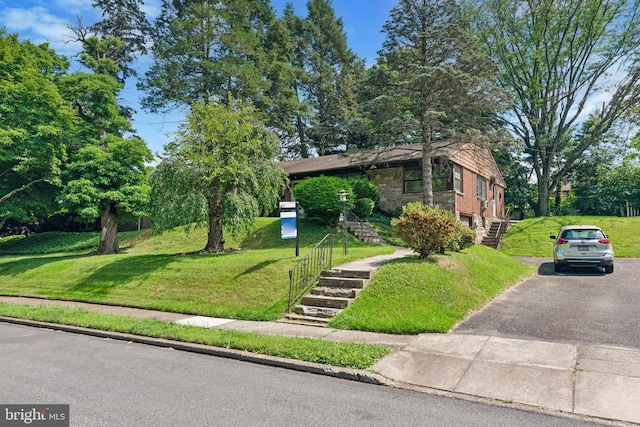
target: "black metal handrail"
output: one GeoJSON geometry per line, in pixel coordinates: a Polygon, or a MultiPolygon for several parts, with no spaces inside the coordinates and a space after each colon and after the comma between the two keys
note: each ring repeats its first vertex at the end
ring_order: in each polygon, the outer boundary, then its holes
{"type": "MultiPolygon", "coordinates": [[[[512,208],[507,208],[507,210],[502,220],[501,220],[495,236],[496,238],[500,238],[501,236],[500,232],[503,224],[506,222],[508,223],[510,220],[510,209],[512,208]]],[[[506,228],[505,231],[506,233],[506,228]]]]}
{"type": "Polygon", "coordinates": [[[290,283],[288,306],[288,312],[291,312],[292,307],[295,303],[319,278],[323,270],[332,268],[332,253],[333,243],[335,238],[335,234],[328,234],[289,271],[290,283]]]}
{"type": "Polygon", "coordinates": [[[348,210],[346,216],[346,221],[349,222],[354,222],[363,223],[364,221],[353,212],[354,211],[348,210]]]}

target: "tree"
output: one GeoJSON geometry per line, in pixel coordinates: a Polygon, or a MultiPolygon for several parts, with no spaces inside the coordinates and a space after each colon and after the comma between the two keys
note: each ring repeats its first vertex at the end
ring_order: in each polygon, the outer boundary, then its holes
{"type": "Polygon", "coordinates": [[[535,197],[535,186],[530,181],[531,169],[524,163],[520,157],[520,150],[512,145],[506,145],[492,150],[492,154],[499,168],[506,185],[505,189],[504,200],[505,206],[509,207],[513,211],[518,211],[525,213],[534,207],[535,197]]]}
{"type": "Polygon", "coordinates": [[[284,19],[295,43],[295,47],[292,65],[303,71],[297,77],[294,83],[294,88],[298,100],[307,106],[307,110],[302,110],[294,118],[295,139],[297,143],[291,156],[309,157],[315,151],[320,155],[344,152],[357,137],[354,125],[359,117],[356,97],[357,85],[365,73],[364,62],[348,48],[342,19],[336,17],[331,0],[310,0],[307,4],[307,18],[296,17],[292,5],[285,7],[284,19]]]}
{"type": "Polygon", "coordinates": [[[137,76],[137,71],[130,66],[137,58],[147,53],[147,38],[151,29],[144,13],[139,7],[144,3],[140,0],[93,0],[92,7],[102,9],[102,20],[95,23],[88,28],[93,34],[100,34],[102,39],[111,38],[120,40],[121,44],[109,54],[110,59],[118,66],[118,81],[123,84],[129,76],[137,76]]]}
{"type": "Polygon", "coordinates": [[[45,44],[37,46],[28,41],[20,42],[17,35],[7,35],[4,29],[0,29],[0,229],[7,219],[14,219],[25,222],[35,220],[38,216],[47,215],[54,210],[53,203],[60,180],[61,167],[66,157],[67,149],[67,135],[73,126],[75,115],[69,104],[63,99],[58,86],[59,80],[67,70],[68,62],[58,55],[45,44]]]}
{"type": "Polygon", "coordinates": [[[152,35],[153,43],[152,50],[154,61],[144,78],[139,83],[139,87],[146,92],[142,106],[154,112],[168,112],[176,107],[185,108],[196,102],[217,103],[229,106],[231,101],[255,103],[270,86],[265,76],[265,54],[263,46],[268,26],[274,21],[274,14],[267,0],[225,0],[218,2],[177,0],[172,2],[163,1],[161,14],[155,22],[155,30],[152,35]]]}
{"type": "Polygon", "coordinates": [[[112,56],[120,58],[124,44],[120,39],[112,37],[99,38],[81,27],[72,28],[84,48],[79,61],[93,73],[76,72],[65,77],[63,81],[65,96],[73,105],[83,123],[78,129],[74,145],[77,151],[73,155],[65,173],[67,181],[59,199],[64,210],[77,213],[81,219],[87,221],[100,218],[101,226],[100,242],[96,254],[112,254],[120,252],[117,230],[119,219],[127,215],[142,215],[148,201],[148,176],[145,163],[154,159],[145,142],[136,137],[126,137],[126,133],[131,133],[131,126],[117,100],[118,95],[123,85],[117,79],[119,68],[112,56]]]}
{"type": "Polygon", "coordinates": [[[305,62],[305,70],[307,74],[307,80],[303,90],[303,96],[310,106],[312,113],[310,127],[307,134],[319,155],[330,154],[344,151],[348,145],[348,136],[347,131],[357,109],[355,98],[356,84],[365,74],[364,61],[360,59],[348,48],[342,20],[336,17],[331,0],[310,0],[307,4],[308,14],[305,21],[304,36],[308,41],[305,62]]]}
{"type": "MultiPolygon", "coordinates": [[[[257,103],[257,108],[265,112],[266,116],[265,124],[277,134],[280,140],[282,153],[291,158],[301,157],[308,157],[308,152],[303,149],[307,144],[300,144],[296,135],[296,123],[308,114],[308,105],[300,100],[297,89],[297,82],[304,74],[304,70],[296,65],[296,45],[284,17],[274,21],[267,31],[264,47],[266,55],[266,78],[270,83],[263,96],[257,103]]],[[[289,3],[285,10],[285,14],[292,9],[289,3]]]]}
{"type": "Polygon", "coordinates": [[[443,146],[486,140],[487,133],[493,130],[495,113],[501,108],[501,93],[492,82],[496,70],[489,58],[480,53],[470,33],[470,26],[453,0],[401,0],[391,11],[390,18],[383,27],[386,38],[382,48],[378,53],[378,66],[370,70],[367,80],[368,87],[360,92],[370,97],[365,100],[378,141],[385,146],[417,142],[422,146],[423,203],[433,207],[433,194],[432,159],[443,146]]]}
{"type": "Polygon", "coordinates": [[[174,140],[165,147],[162,160],[151,175],[152,203],[152,218],[154,227],[161,231],[181,225],[188,229],[192,224],[208,224],[208,241],[202,252],[214,253],[224,251],[224,228],[234,233],[251,226],[256,216],[268,212],[276,207],[286,182],[286,174],[275,162],[278,146],[273,136],[256,118],[254,110],[246,105],[236,110],[226,106],[201,102],[193,105],[186,124],[181,127],[174,140]]]}
{"type": "Polygon", "coordinates": [[[535,173],[538,187],[538,215],[549,214],[549,193],[555,189],[567,174],[575,161],[640,100],[640,68],[637,64],[638,53],[638,15],[640,2],[633,0],[596,0],[588,2],[576,0],[545,0],[524,2],[515,0],[478,0],[473,14],[477,31],[482,37],[487,50],[500,68],[499,84],[512,95],[511,114],[504,117],[517,137],[523,141],[525,154],[535,173]],[[598,107],[592,132],[578,143],[568,148],[570,136],[589,107],[606,91],[612,93],[611,99],[598,107]],[[619,72],[623,78],[612,79],[619,72]]]}

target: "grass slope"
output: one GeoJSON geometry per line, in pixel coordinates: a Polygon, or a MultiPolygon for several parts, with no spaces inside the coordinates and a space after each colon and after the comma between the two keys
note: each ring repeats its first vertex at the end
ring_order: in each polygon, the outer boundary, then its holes
{"type": "MultiPolygon", "coordinates": [[[[260,218],[253,233],[227,239],[227,246],[236,250],[218,254],[198,254],[206,241],[206,231],[198,228],[187,235],[179,230],[155,236],[149,231],[121,234],[123,254],[106,256],[86,256],[97,244],[96,233],[42,233],[19,239],[0,240],[0,253],[22,254],[0,256],[0,294],[41,297],[139,307],[209,316],[256,320],[274,320],[279,318],[286,309],[289,285],[288,271],[326,234],[333,230],[303,221],[300,226],[301,241],[300,257],[295,258],[295,242],[280,240],[279,218],[260,218]]],[[[354,239],[349,242],[349,255],[344,257],[337,241],[333,265],[374,255],[393,252],[393,248],[365,244],[354,239]]]]}
{"type": "Polygon", "coordinates": [[[481,245],[477,245],[462,252],[436,256],[423,261],[415,257],[396,260],[384,265],[374,277],[369,285],[350,307],[341,313],[330,323],[331,327],[403,334],[415,334],[425,332],[446,332],[471,312],[484,306],[488,301],[519,281],[535,272],[535,267],[520,262],[499,252],[481,245]]]}
{"type": "Polygon", "coordinates": [[[601,227],[609,237],[613,245],[616,257],[624,257],[635,258],[640,257],[640,239],[638,239],[638,231],[640,227],[640,217],[629,217],[625,218],[617,217],[575,216],[560,216],[556,217],[550,217],[526,219],[510,226],[501,246],[501,251],[507,255],[529,257],[543,257],[552,258],[553,242],[548,236],[556,235],[561,226],[577,224],[594,225],[601,227]]]}

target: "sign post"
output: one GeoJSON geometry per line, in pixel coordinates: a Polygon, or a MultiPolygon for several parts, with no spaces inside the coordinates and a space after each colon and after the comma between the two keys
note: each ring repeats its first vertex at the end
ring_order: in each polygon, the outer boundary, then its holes
{"type": "Polygon", "coordinates": [[[299,256],[299,240],[297,227],[298,207],[298,202],[280,202],[279,206],[280,208],[281,230],[281,237],[283,240],[296,239],[296,257],[299,256]]]}

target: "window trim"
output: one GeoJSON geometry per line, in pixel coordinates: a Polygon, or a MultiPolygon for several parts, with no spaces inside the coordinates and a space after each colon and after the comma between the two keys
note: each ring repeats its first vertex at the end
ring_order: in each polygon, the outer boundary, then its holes
{"type": "Polygon", "coordinates": [[[459,193],[463,193],[463,170],[462,166],[459,165],[454,163],[453,168],[453,190],[459,193]]]}
{"type": "Polygon", "coordinates": [[[421,166],[403,166],[403,194],[415,194],[423,192],[423,181],[422,170],[421,166]],[[419,190],[408,191],[407,186],[408,183],[419,183],[419,190]],[[413,172],[416,171],[419,175],[419,179],[414,178],[412,179],[407,179],[408,172],[413,172]]]}
{"type": "Polygon", "coordinates": [[[487,200],[487,180],[482,175],[478,174],[477,175],[477,186],[476,196],[481,199],[486,200],[487,200]]]}

